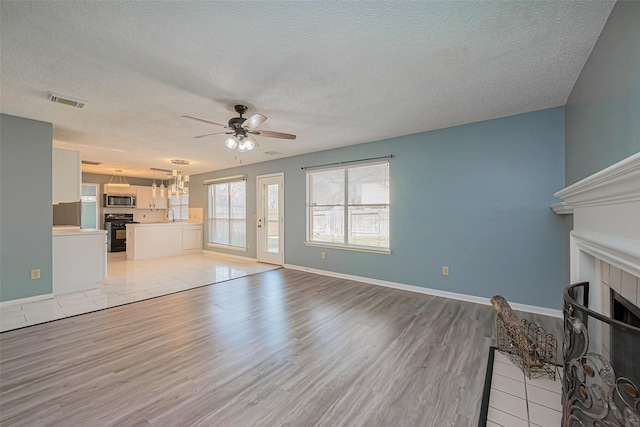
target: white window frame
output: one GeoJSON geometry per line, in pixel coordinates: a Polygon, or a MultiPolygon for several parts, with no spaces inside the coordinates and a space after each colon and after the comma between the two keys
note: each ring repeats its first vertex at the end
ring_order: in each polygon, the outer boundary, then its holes
{"type": "MultiPolygon", "coordinates": [[[[218,243],[210,241],[212,222],[212,208],[213,200],[211,188],[207,188],[207,225],[208,229],[206,234],[207,238],[207,246],[210,247],[228,249],[230,250],[246,252],[247,240],[247,191],[246,180],[244,177],[240,178],[236,177],[230,177],[227,179],[215,179],[204,182],[208,186],[212,186],[224,184],[229,185],[240,182],[244,184],[245,199],[244,202],[245,213],[244,217],[245,237],[244,246],[237,246],[229,244],[218,243]]],[[[231,222],[231,206],[229,206],[229,222],[231,222]]],[[[228,193],[228,202],[230,205],[231,195],[230,190],[228,193]]],[[[229,233],[231,233],[231,227],[229,223],[229,233]]],[[[229,234],[229,242],[231,242],[231,237],[229,234]]]]}
{"type": "MultiPolygon", "coordinates": [[[[391,236],[389,232],[389,248],[357,245],[347,243],[349,228],[349,207],[348,200],[349,196],[348,191],[349,184],[348,179],[345,179],[344,204],[344,240],[342,243],[322,242],[312,241],[311,237],[312,223],[313,219],[311,213],[312,212],[310,180],[310,175],[314,173],[335,170],[347,171],[349,169],[355,169],[360,167],[364,167],[384,164],[389,165],[389,161],[384,161],[380,162],[367,162],[359,163],[354,165],[328,168],[314,168],[306,171],[306,237],[305,246],[315,247],[332,248],[355,251],[387,254],[391,254],[391,236]]],[[[391,206],[390,202],[386,205],[390,211],[391,206]]],[[[389,199],[391,195],[391,188],[389,188],[389,199]]],[[[389,228],[391,222],[389,217],[389,228]]]]}

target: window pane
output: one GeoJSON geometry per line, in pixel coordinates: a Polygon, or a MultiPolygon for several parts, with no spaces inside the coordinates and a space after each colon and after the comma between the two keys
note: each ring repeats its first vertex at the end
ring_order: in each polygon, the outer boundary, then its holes
{"type": "Polygon", "coordinates": [[[234,181],[234,182],[211,185],[209,196],[209,215],[210,219],[209,242],[222,245],[226,245],[242,247],[246,247],[246,191],[245,181],[234,181]]]}
{"type": "Polygon", "coordinates": [[[389,188],[388,163],[382,164],[351,168],[347,169],[348,179],[349,204],[354,205],[389,204],[389,188]]]}
{"type": "Polygon", "coordinates": [[[214,217],[218,219],[224,218],[229,219],[229,199],[228,184],[219,184],[214,186],[214,217]]]}
{"type": "Polygon", "coordinates": [[[213,243],[225,245],[229,245],[229,221],[226,219],[215,219],[212,221],[213,227],[213,243]]]}
{"type": "Polygon", "coordinates": [[[317,205],[344,205],[345,201],[344,192],[344,181],[345,177],[344,170],[335,170],[316,172],[310,173],[310,201],[312,206],[317,205]]]}
{"type": "Polygon", "coordinates": [[[245,220],[231,220],[230,225],[230,232],[231,232],[229,245],[241,247],[245,247],[246,243],[246,231],[245,220]]]}
{"type": "Polygon", "coordinates": [[[278,184],[269,184],[267,187],[267,198],[266,215],[267,225],[266,223],[267,231],[266,251],[270,253],[279,253],[279,209],[278,196],[279,198],[278,184]]]}
{"type": "Polygon", "coordinates": [[[246,210],[245,203],[246,199],[245,194],[245,182],[244,181],[231,183],[229,185],[231,200],[231,213],[230,218],[235,219],[240,219],[245,220],[245,214],[246,210]]]}
{"type": "Polygon", "coordinates": [[[309,241],[331,243],[390,249],[389,217],[390,205],[389,163],[388,163],[371,164],[324,171],[310,172],[308,176],[308,190],[309,204],[308,209],[309,241]],[[347,188],[345,193],[345,182],[347,188]]]}
{"type": "Polygon", "coordinates": [[[385,248],[389,248],[389,208],[377,206],[360,206],[349,206],[349,227],[348,244],[363,246],[367,246],[385,248]]]}
{"type": "Polygon", "coordinates": [[[344,243],[344,207],[340,206],[334,207],[310,207],[311,217],[311,221],[310,240],[317,242],[344,243]]]}
{"type": "Polygon", "coordinates": [[[188,220],[188,204],[189,194],[184,194],[182,195],[173,195],[169,196],[168,201],[168,207],[174,211],[174,218],[177,220],[188,220]]]}

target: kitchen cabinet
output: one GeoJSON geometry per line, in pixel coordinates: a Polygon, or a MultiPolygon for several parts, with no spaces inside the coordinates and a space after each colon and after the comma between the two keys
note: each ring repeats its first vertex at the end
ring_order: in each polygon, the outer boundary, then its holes
{"type": "Polygon", "coordinates": [[[66,202],[78,202],[81,198],[81,184],[82,180],[81,163],[81,155],[79,151],[53,148],[52,159],[52,196],[53,203],[66,202]]]}
{"type": "Polygon", "coordinates": [[[115,195],[136,195],[136,190],[135,186],[123,187],[109,186],[108,183],[104,183],[104,194],[115,195]]]}
{"type": "Polygon", "coordinates": [[[81,229],[77,227],[54,227],[52,243],[53,285],[53,294],[57,295],[97,288],[101,287],[101,282],[106,278],[107,270],[106,230],[81,229]]]}
{"type": "Polygon", "coordinates": [[[168,205],[168,201],[166,196],[162,197],[161,198],[159,188],[157,191],[156,197],[152,197],[152,188],[147,186],[134,186],[136,190],[137,198],[137,209],[167,209],[168,205]]]}
{"type": "Polygon", "coordinates": [[[198,224],[199,225],[183,225],[182,248],[183,250],[200,249],[202,248],[202,225],[198,224]]]}
{"type": "Polygon", "coordinates": [[[191,224],[183,222],[171,222],[167,223],[148,223],[136,224],[132,223],[126,224],[127,233],[126,236],[126,245],[127,259],[132,259],[137,260],[198,253],[202,251],[202,224],[191,224]]]}

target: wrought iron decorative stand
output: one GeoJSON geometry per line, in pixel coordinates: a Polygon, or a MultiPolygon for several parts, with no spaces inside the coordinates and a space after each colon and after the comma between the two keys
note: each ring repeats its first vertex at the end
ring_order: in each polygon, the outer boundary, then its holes
{"type": "Polygon", "coordinates": [[[640,401],[638,383],[640,376],[640,354],[635,355],[631,370],[624,376],[616,373],[609,359],[599,349],[607,349],[589,337],[589,326],[605,337],[601,342],[606,343],[607,337],[614,331],[625,340],[640,340],[640,329],[609,318],[587,308],[589,283],[579,283],[568,287],[564,290],[564,332],[563,355],[564,372],[563,385],[563,427],[612,427],[616,426],[633,427],[640,427],[640,401]],[[582,299],[583,304],[578,303],[577,299],[582,299]]]}

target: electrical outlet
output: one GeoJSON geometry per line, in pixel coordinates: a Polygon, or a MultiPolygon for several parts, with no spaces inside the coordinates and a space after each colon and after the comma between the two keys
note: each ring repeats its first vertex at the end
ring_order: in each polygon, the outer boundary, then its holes
{"type": "Polygon", "coordinates": [[[247,249],[251,249],[251,244],[249,243],[247,243],[247,249]]]}
{"type": "Polygon", "coordinates": [[[445,276],[449,276],[449,267],[447,266],[442,266],[442,275],[445,276]]]}
{"type": "Polygon", "coordinates": [[[31,278],[32,280],[36,279],[40,279],[41,277],[41,270],[39,269],[32,269],[31,272],[31,278]]]}
{"type": "Polygon", "coordinates": [[[326,252],[322,251],[324,252],[321,252],[321,259],[326,259],[326,252]]]}

